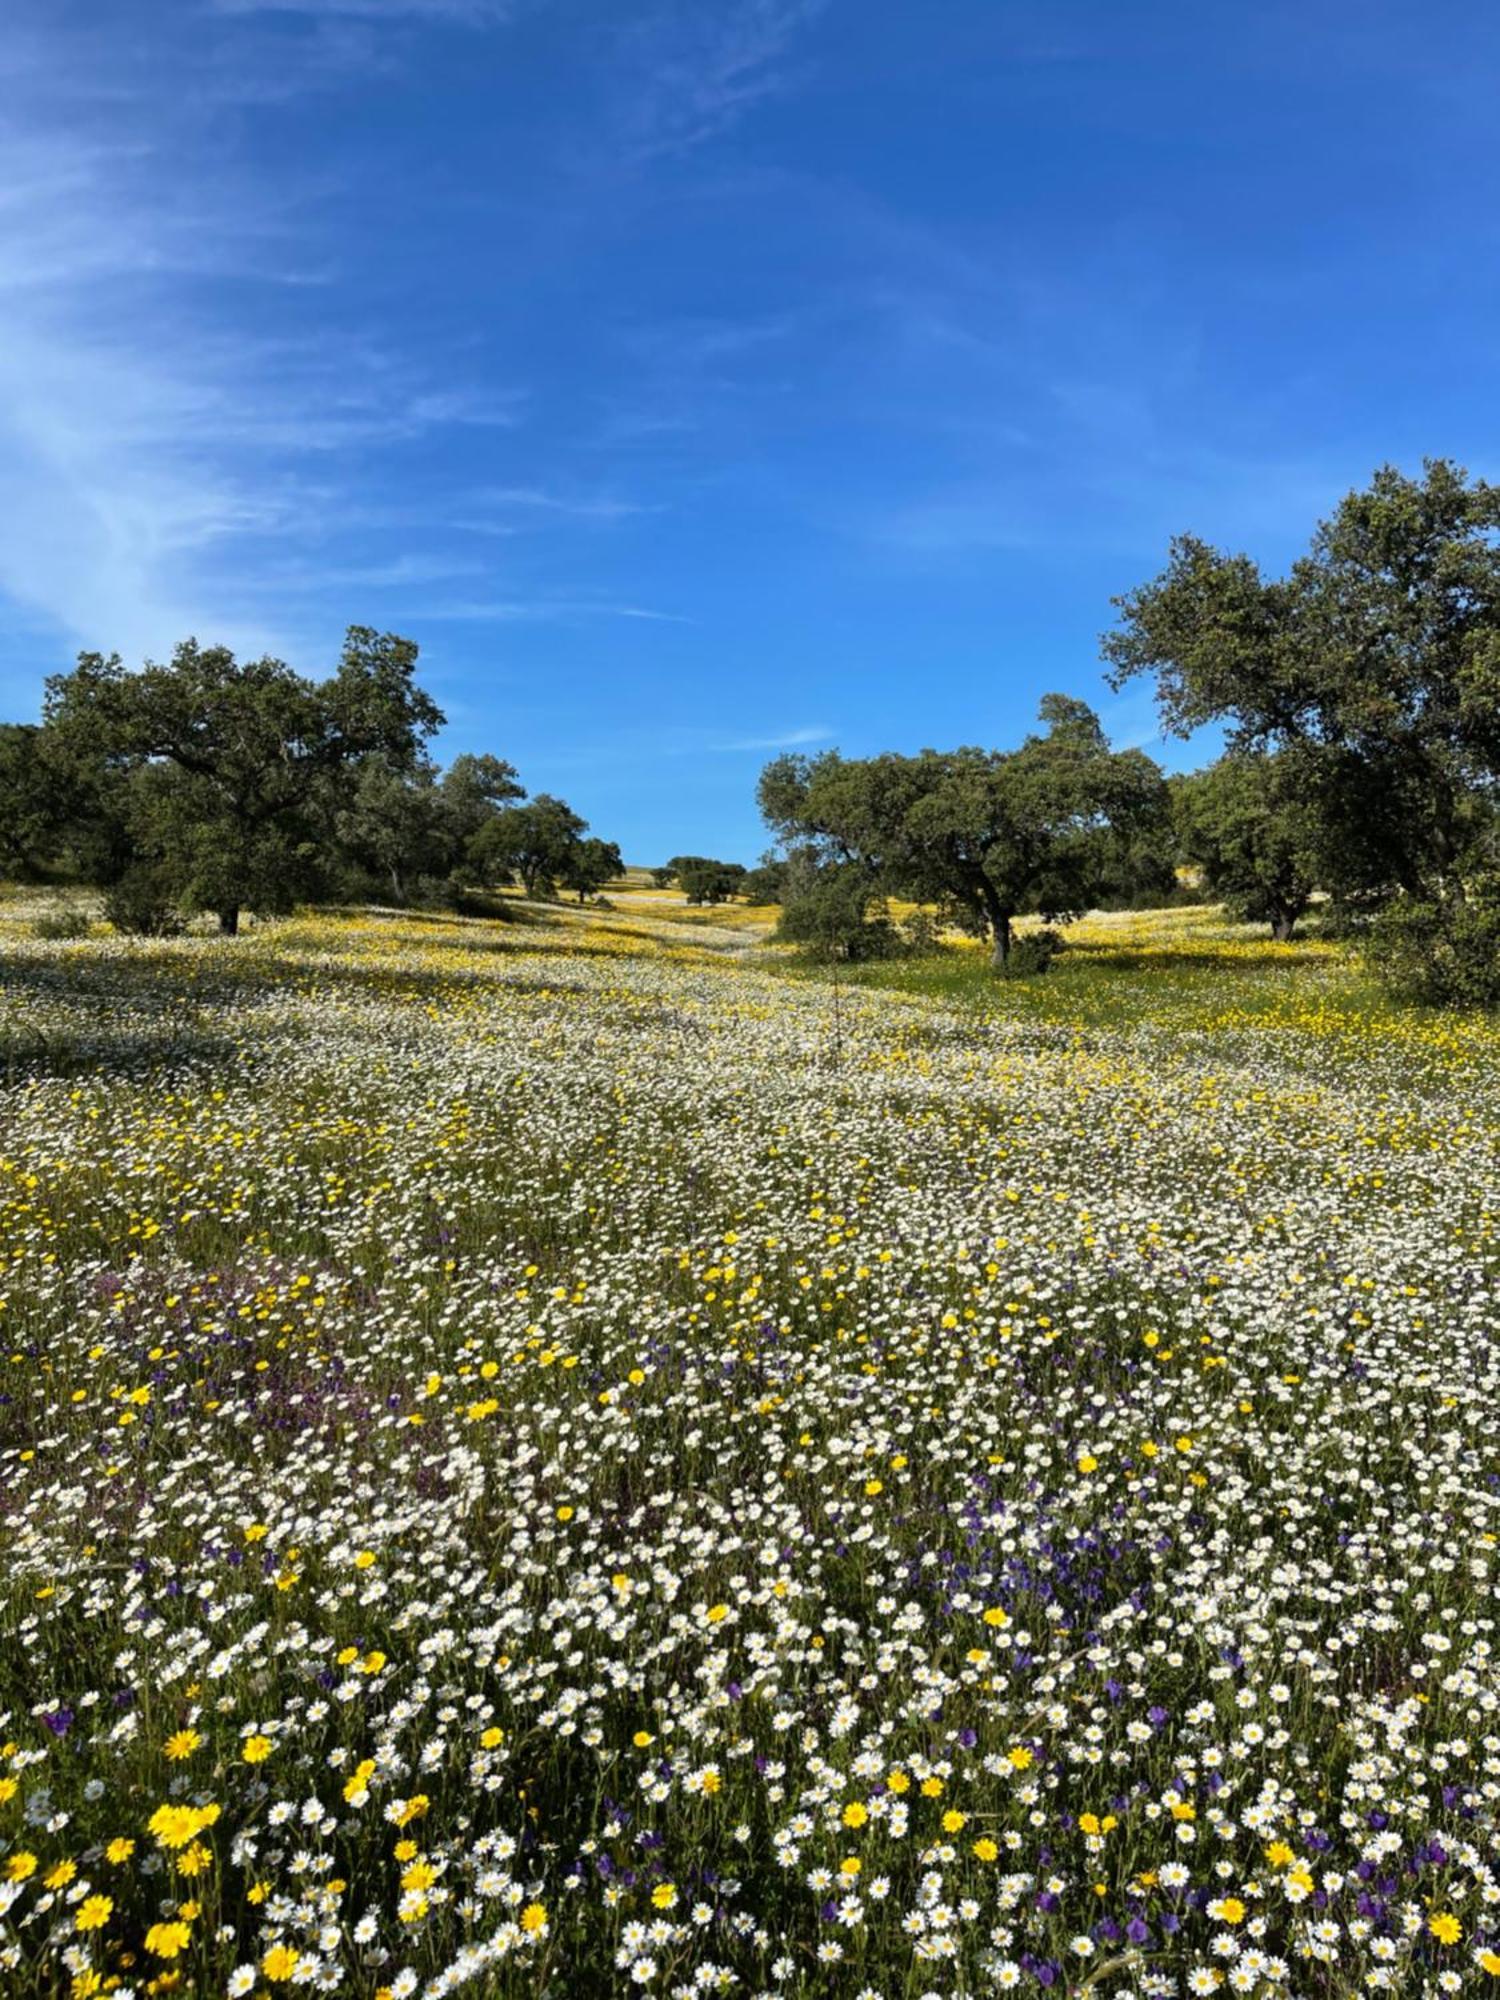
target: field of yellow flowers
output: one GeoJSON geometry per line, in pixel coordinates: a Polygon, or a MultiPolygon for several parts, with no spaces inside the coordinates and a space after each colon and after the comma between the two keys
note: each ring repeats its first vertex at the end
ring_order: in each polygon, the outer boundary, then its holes
{"type": "Polygon", "coordinates": [[[1500,1243],[1500,1034],[1482,1023],[1383,1010],[1331,948],[1268,948],[1186,917],[1094,924],[1046,980],[996,989],[957,951],[946,974],[891,968],[878,985],[795,974],[760,944],[631,912],[539,925],[312,917],[236,940],[42,942],[0,924],[0,1990],[5,1995],[662,1996],[1261,1995],[1500,1993],[1500,1243]]]}

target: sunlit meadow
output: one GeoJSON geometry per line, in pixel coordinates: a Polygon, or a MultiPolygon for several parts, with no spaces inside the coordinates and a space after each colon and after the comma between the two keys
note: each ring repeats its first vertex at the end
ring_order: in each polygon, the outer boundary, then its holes
{"type": "Polygon", "coordinates": [[[1496,1646],[1500,1033],[1479,1021],[1392,1011],[1330,947],[1267,947],[1196,912],[1096,922],[1046,980],[995,988],[973,954],[836,981],[784,964],[743,920],[682,924],[642,897],[547,926],[371,917],[307,919],[232,940],[37,942],[12,901],[0,946],[0,1993],[38,1995],[795,1996],[1500,1994],[1500,1658],[1496,1646]]]}

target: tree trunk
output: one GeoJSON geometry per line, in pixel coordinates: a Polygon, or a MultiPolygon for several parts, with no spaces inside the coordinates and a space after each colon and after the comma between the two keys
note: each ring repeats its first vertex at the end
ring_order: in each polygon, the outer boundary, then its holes
{"type": "Polygon", "coordinates": [[[1000,905],[998,898],[987,895],[984,899],[987,917],[991,928],[992,942],[991,962],[995,971],[1004,972],[1007,964],[1012,942],[1011,913],[1000,905]]]}
{"type": "Polygon", "coordinates": [[[217,914],[220,935],[232,937],[238,935],[239,929],[240,910],[238,904],[220,909],[217,914]]]}

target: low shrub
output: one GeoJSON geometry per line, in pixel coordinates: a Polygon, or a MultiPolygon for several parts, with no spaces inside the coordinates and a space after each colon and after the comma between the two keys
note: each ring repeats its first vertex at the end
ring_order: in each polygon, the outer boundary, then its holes
{"type": "Polygon", "coordinates": [[[1047,972],[1054,959],[1064,949],[1064,940],[1058,931],[1049,927],[1016,936],[1011,944],[1003,970],[1005,978],[1018,978],[1038,976],[1047,972]]]}
{"type": "Polygon", "coordinates": [[[924,957],[934,955],[944,949],[941,924],[931,911],[919,907],[904,919],[900,927],[901,938],[908,954],[914,957],[924,957]]]}
{"type": "Polygon", "coordinates": [[[184,921],[160,873],[148,865],[129,869],[105,894],[103,908],[106,919],[117,932],[146,937],[170,937],[180,935],[184,928],[184,921]]]}
{"type": "Polygon", "coordinates": [[[884,912],[884,901],[875,897],[868,876],[851,866],[832,866],[806,875],[784,899],[776,934],[780,940],[801,944],[807,957],[819,961],[865,961],[896,956],[902,948],[899,933],[884,912]]]}
{"type": "Polygon", "coordinates": [[[31,933],[38,940],[53,941],[77,940],[88,936],[91,924],[88,912],[75,904],[60,904],[39,915],[30,925],[31,933]]]}
{"type": "Polygon", "coordinates": [[[1500,1006],[1500,883],[1492,883],[1480,895],[1441,902],[1399,901],[1380,913],[1369,926],[1365,944],[1366,959],[1394,997],[1424,1005],[1492,1009],[1500,1006]]]}

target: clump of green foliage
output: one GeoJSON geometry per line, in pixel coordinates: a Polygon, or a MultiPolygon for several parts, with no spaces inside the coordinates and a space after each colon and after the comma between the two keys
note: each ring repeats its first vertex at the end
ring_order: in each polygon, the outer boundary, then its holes
{"type": "Polygon", "coordinates": [[[1440,902],[1398,901],[1377,914],[1369,929],[1367,953],[1374,970],[1394,996],[1420,1004],[1480,1008],[1500,1007],[1500,881],[1491,881],[1477,893],[1440,902]]]}
{"type": "Polygon", "coordinates": [[[156,938],[180,935],[185,927],[184,919],[174,899],[166,871],[159,866],[143,864],[130,867],[107,891],[103,900],[104,915],[112,928],[121,934],[156,938]]]}
{"type": "Polygon", "coordinates": [[[544,794],[528,802],[513,765],[491,754],[463,753],[441,773],[423,747],[445,718],[416,680],[417,646],[398,635],[351,626],[337,668],[325,681],[311,681],[273,657],[241,661],[227,648],[184,641],[167,662],[129,671],[118,655],[82,653],[74,670],[47,682],[43,725],[0,725],[0,868],[22,880],[84,882],[104,891],[108,918],[119,932],[166,936],[194,911],[211,912],[226,935],[237,933],[243,912],[283,915],[299,902],[321,900],[440,904],[501,883],[520,882],[531,895],[573,891],[582,902],[622,871],[622,856],[562,801],[544,794]]]}
{"type": "Polygon", "coordinates": [[[1013,942],[1004,970],[1007,978],[1035,977],[1046,973],[1057,956],[1064,948],[1064,939],[1059,931],[1051,927],[1044,927],[1018,936],[1013,942]]]}
{"type": "Polygon", "coordinates": [[[1433,459],[1418,480],[1383,466],[1367,489],[1347,495],[1284,578],[1265,578],[1249,556],[1223,554],[1191,535],[1173,541],[1167,566],[1155,580],[1117,601],[1121,621],[1103,642],[1116,688],[1143,672],[1153,675],[1166,728],[1184,736],[1204,724],[1228,724],[1231,756],[1215,775],[1185,789],[1186,830],[1233,899],[1248,894],[1287,936],[1313,879],[1339,901],[1388,911],[1367,933],[1372,965],[1416,996],[1437,1001],[1493,1005],[1489,903],[1470,891],[1492,866],[1500,769],[1500,487],[1433,459]]]}
{"type": "Polygon", "coordinates": [[[855,864],[819,866],[809,854],[803,856],[783,905],[776,932],[778,939],[801,945],[809,958],[819,962],[866,962],[903,956],[908,948],[895,924],[891,921],[867,871],[855,864]]]}
{"type": "Polygon", "coordinates": [[[35,918],[31,925],[32,936],[45,941],[67,941],[80,939],[89,936],[91,924],[88,912],[75,903],[64,902],[51,907],[35,918]]]}
{"type": "MultiPolygon", "coordinates": [[[[990,941],[995,969],[1004,970],[1013,948],[1015,918],[1032,911],[1054,921],[1076,917],[1095,904],[1119,874],[1125,852],[1153,829],[1165,833],[1168,797],[1159,767],[1138,751],[1113,752],[1093,711],[1084,703],[1054,693],[1040,704],[1045,733],[1030,736],[1012,752],[965,748],[853,760],[830,751],[816,757],[783,755],[765,768],[758,789],[763,815],[785,845],[802,847],[826,869],[851,869],[868,891],[944,905],[990,941]]],[[[790,898],[808,892],[794,883],[790,898]]]]}
{"type": "Polygon", "coordinates": [[[731,900],[744,889],[749,872],[742,864],[696,855],[678,855],[652,872],[655,885],[660,888],[679,887],[690,904],[714,905],[731,900]]]}

